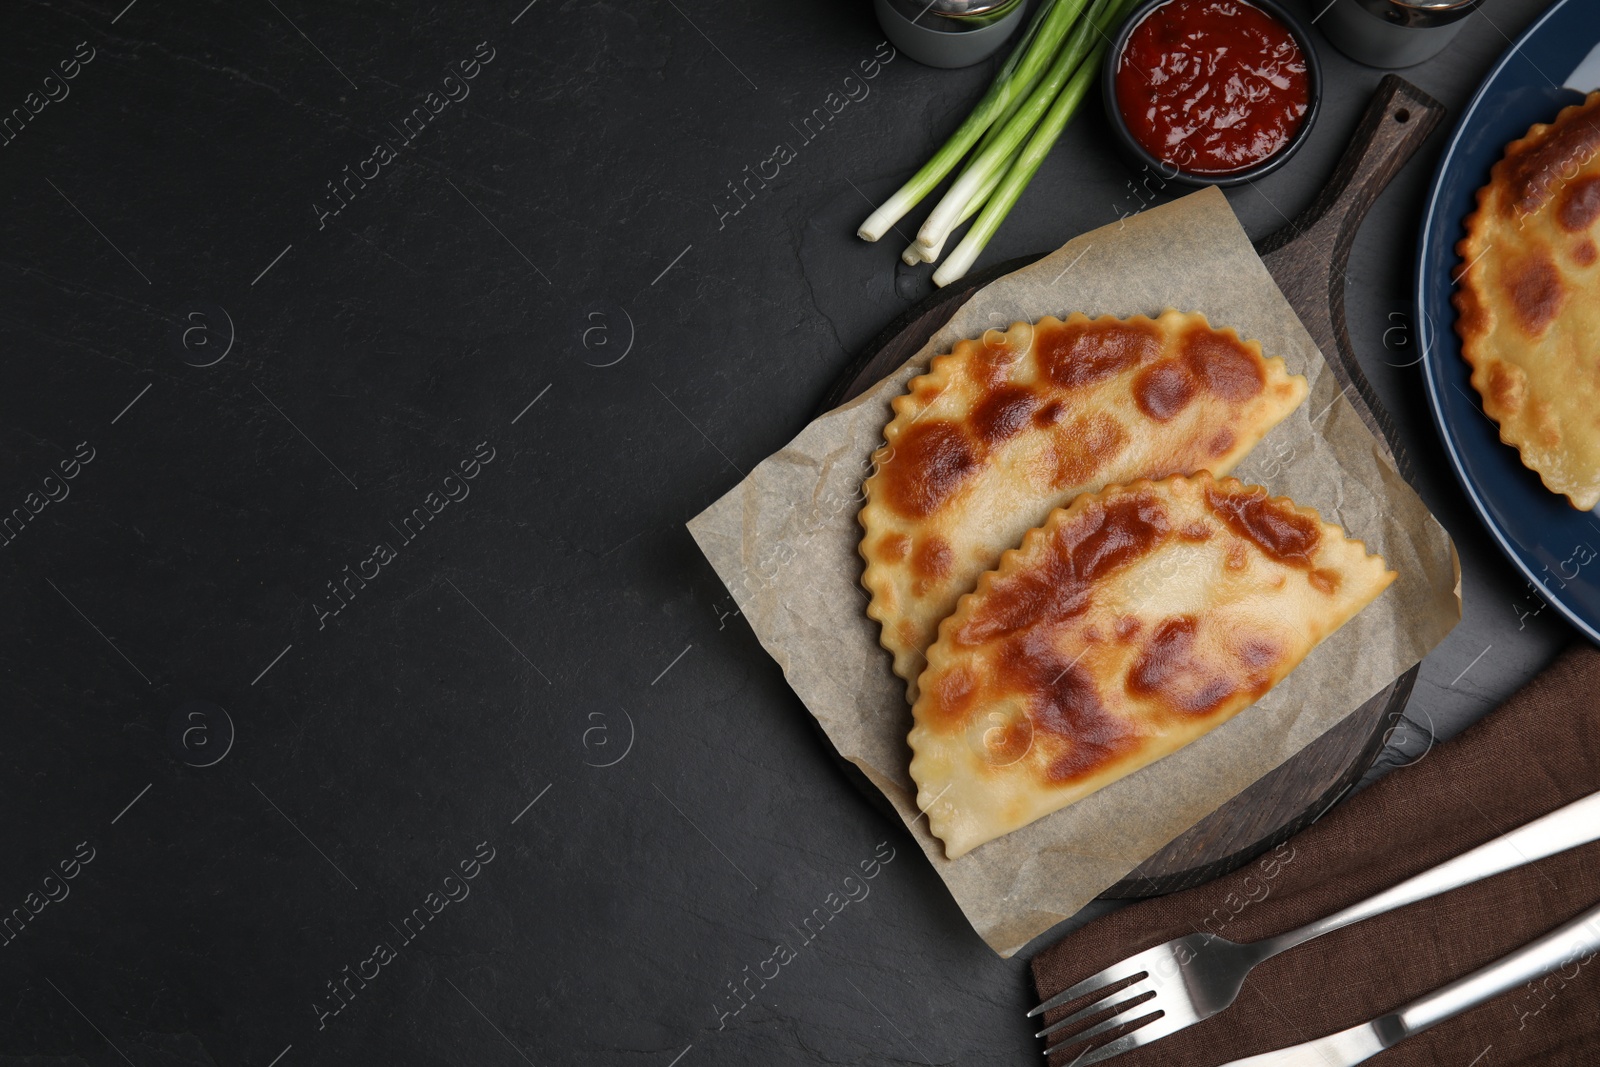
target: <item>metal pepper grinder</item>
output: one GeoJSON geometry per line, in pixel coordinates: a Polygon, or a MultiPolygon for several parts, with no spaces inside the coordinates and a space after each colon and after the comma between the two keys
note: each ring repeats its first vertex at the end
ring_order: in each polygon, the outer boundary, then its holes
{"type": "Polygon", "coordinates": [[[1432,57],[1444,48],[1460,29],[1465,19],[1482,4],[1482,0],[1334,0],[1315,21],[1331,42],[1347,56],[1366,65],[1389,69],[1411,66],[1432,57]]]}
{"type": "Polygon", "coordinates": [[[986,59],[1004,44],[1021,20],[1025,0],[875,0],[875,10],[881,26],[895,48],[918,62],[934,67],[949,68],[968,66],[986,59]]]}

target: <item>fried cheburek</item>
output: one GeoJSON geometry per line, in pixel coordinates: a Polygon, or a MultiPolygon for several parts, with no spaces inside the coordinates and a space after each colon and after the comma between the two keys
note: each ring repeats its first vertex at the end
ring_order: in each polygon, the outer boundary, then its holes
{"type": "Polygon", "coordinates": [[[1307,383],[1232,330],[1212,328],[1202,315],[1168,310],[1158,317],[1045,319],[958,343],[893,401],[893,415],[865,486],[860,551],[867,563],[861,582],[872,596],[867,615],[881,624],[881,640],[914,703],[925,650],[961,595],[1056,507],[1106,485],[1203,469],[1224,475],[1305,397],[1307,383]]]}
{"type": "Polygon", "coordinates": [[[1490,182],[1479,190],[1476,211],[1466,219],[1466,237],[1458,243],[1457,331],[1485,412],[1499,427],[1501,440],[1517,448],[1523,464],[1538,474],[1548,490],[1565,495],[1574,507],[1588,511],[1600,504],[1600,247],[1600,95],[1599,91],[1508,145],[1504,157],[1492,167],[1490,182]]]}
{"type": "Polygon", "coordinates": [[[1201,472],[1082,495],[1024,538],[940,626],[913,710],[911,774],[918,787],[917,802],[951,858],[1060,809],[1186,745],[1249,706],[1290,673],[1314,647],[1378,596],[1396,576],[1382,559],[1307,508],[1262,489],[1201,472]]]}

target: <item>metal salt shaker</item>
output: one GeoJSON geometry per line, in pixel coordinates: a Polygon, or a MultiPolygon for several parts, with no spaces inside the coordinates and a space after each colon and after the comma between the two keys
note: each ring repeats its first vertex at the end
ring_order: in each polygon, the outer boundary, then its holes
{"type": "Polygon", "coordinates": [[[1005,43],[1020,22],[1025,5],[1024,0],[873,0],[877,16],[886,35],[897,50],[926,65],[944,68],[969,66],[986,59],[1005,43]]]}
{"type": "Polygon", "coordinates": [[[1338,49],[1360,63],[1381,68],[1399,68],[1414,65],[1434,56],[1454,37],[1467,17],[1481,5],[1482,0],[1334,0],[1315,22],[1338,49]]]}

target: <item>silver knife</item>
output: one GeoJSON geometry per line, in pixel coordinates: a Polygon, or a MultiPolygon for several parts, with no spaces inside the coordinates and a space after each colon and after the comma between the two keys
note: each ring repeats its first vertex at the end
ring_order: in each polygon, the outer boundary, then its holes
{"type": "Polygon", "coordinates": [[[1573,962],[1585,961],[1600,949],[1600,905],[1583,914],[1511,954],[1396,1011],[1350,1029],[1280,1050],[1231,1061],[1222,1067],[1352,1067],[1399,1042],[1497,996],[1573,962]]]}
{"type": "Polygon", "coordinates": [[[1571,89],[1586,95],[1600,87],[1600,44],[1597,44],[1571,73],[1565,79],[1563,87],[1571,89]]]}

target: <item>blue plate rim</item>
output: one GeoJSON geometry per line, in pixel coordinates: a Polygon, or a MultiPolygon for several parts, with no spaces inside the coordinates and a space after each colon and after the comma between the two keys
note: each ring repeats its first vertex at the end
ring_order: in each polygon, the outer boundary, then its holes
{"type": "Polygon", "coordinates": [[[1446,176],[1454,163],[1461,141],[1500,74],[1547,22],[1576,0],[1557,0],[1511,44],[1487,73],[1456,124],[1431,181],[1416,254],[1413,318],[1421,338],[1423,376],[1433,421],[1457,479],[1481,521],[1499,547],[1541,597],[1589,639],[1600,644],[1600,619],[1589,619],[1542,579],[1495,519],[1482,492],[1467,471],[1439,391],[1443,388],[1433,344],[1433,333],[1425,306],[1427,282],[1432,281],[1428,267],[1429,253],[1435,229],[1442,225],[1440,201],[1446,176]]]}

